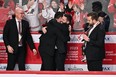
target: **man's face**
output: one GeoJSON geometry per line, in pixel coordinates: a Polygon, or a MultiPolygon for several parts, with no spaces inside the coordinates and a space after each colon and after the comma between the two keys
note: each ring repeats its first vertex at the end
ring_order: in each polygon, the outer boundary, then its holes
{"type": "Polygon", "coordinates": [[[62,18],[62,23],[64,23],[68,24],[68,21],[66,17],[64,15],[62,18]]]}
{"type": "Polygon", "coordinates": [[[61,17],[57,19],[58,24],[59,23],[62,23],[62,17],[61,17]]]}
{"type": "Polygon", "coordinates": [[[92,19],[91,16],[88,16],[87,19],[87,23],[90,23],[88,24],[93,25],[94,24],[92,19]]]}
{"type": "Polygon", "coordinates": [[[58,4],[54,1],[53,2],[52,0],[51,5],[53,8],[58,8],[58,4]]]}
{"type": "Polygon", "coordinates": [[[23,10],[18,10],[16,13],[16,18],[20,20],[22,20],[24,16],[24,14],[23,10]]]}

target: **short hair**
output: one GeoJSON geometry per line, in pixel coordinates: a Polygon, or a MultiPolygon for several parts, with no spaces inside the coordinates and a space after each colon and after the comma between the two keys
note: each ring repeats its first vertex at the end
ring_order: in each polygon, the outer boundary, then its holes
{"type": "Polygon", "coordinates": [[[59,17],[63,17],[63,13],[61,12],[56,12],[55,16],[53,17],[56,19],[61,18],[59,17]]]}
{"type": "Polygon", "coordinates": [[[51,0],[50,4],[52,1],[55,1],[57,3],[61,2],[59,0],[51,0]]]}
{"type": "Polygon", "coordinates": [[[88,13],[87,16],[87,17],[91,16],[92,20],[98,20],[98,14],[94,12],[90,12],[92,13],[88,13]]]}
{"type": "Polygon", "coordinates": [[[69,24],[71,24],[72,16],[69,14],[64,14],[64,15],[67,19],[69,22],[69,24]]]}
{"type": "Polygon", "coordinates": [[[107,14],[105,12],[101,11],[102,12],[98,13],[98,16],[103,17],[105,17],[107,14]]]}
{"type": "Polygon", "coordinates": [[[99,11],[102,10],[102,3],[100,1],[96,1],[92,3],[92,6],[93,10],[96,9],[99,11]]]}

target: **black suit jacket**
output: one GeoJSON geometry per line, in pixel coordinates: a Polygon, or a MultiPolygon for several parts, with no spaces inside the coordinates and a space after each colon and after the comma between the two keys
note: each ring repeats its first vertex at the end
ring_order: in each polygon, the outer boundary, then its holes
{"type": "MultiPolygon", "coordinates": [[[[3,39],[6,47],[7,46],[9,45],[13,47],[14,51],[15,54],[17,51],[19,42],[18,41],[18,31],[16,22],[15,17],[14,19],[8,20],[5,25],[3,32],[3,39]]],[[[26,51],[26,41],[28,43],[31,49],[31,50],[35,48],[34,45],[31,34],[30,35],[29,27],[29,23],[27,21],[23,20],[22,21],[22,40],[23,46],[25,49],[26,51]]]]}
{"type": "Polygon", "coordinates": [[[63,35],[65,39],[65,41],[62,41],[58,36],[57,38],[56,45],[58,49],[58,52],[61,53],[66,53],[67,51],[67,43],[70,39],[69,32],[69,24],[63,24],[59,25],[56,25],[56,27],[60,30],[63,35]]]}
{"type": "Polygon", "coordinates": [[[85,50],[85,55],[86,53],[87,60],[102,60],[105,56],[105,50],[104,46],[105,34],[105,30],[100,28],[101,25],[100,24],[96,26],[89,36],[90,40],[91,41],[87,42],[85,50]]]}
{"type": "Polygon", "coordinates": [[[65,38],[61,32],[56,26],[57,25],[61,25],[61,24],[56,22],[56,20],[52,19],[54,20],[50,20],[47,24],[47,33],[46,34],[42,34],[40,37],[40,41],[39,50],[40,54],[46,53],[52,56],[53,56],[55,51],[54,48],[55,50],[56,40],[58,36],[61,40],[62,41],[66,42],[64,41],[66,41],[65,38]]]}

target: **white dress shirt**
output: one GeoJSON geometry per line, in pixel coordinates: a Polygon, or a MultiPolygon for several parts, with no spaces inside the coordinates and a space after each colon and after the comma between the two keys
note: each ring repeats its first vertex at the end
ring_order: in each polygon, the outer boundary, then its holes
{"type": "Polygon", "coordinates": [[[89,37],[91,33],[100,22],[96,22],[93,26],[91,30],[89,31],[88,35],[89,37]]]}

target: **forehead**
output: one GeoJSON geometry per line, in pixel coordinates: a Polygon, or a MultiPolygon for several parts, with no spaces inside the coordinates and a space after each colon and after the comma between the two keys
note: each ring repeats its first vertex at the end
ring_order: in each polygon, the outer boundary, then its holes
{"type": "Polygon", "coordinates": [[[19,8],[15,10],[17,11],[15,12],[19,13],[23,13],[24,12],[23,9],[19,8]]]}
{"type": "Polygon", "coordinates": [[[87,16],[87,20],[91,20],[91,16],[87,16]]]}
{"type": "Polygon", "coordinates": [[[56,1],[52,1],[51,3],[56,3],[56,1]]]}

